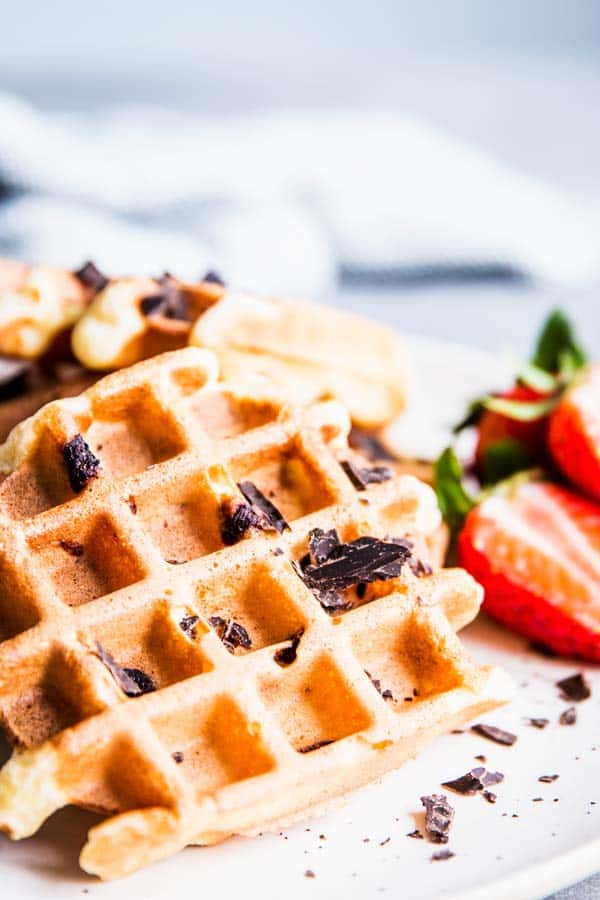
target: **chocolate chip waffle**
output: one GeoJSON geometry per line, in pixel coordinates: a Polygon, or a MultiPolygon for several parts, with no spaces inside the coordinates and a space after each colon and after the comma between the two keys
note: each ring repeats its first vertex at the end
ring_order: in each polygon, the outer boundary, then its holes
{"type": "Polygon", "coordinates": [[[479,587],[461,570],[431,571],[431,550],[439,541],[439,515],[431,489],[409,476],[397,477],[353,454],[347,444],[348,416],[340,405],[329,401],[301,410],[288,407],[261,382],[218,383],[216,359],[209,352],[191,347],[109,375],[79,397],[53,403],[16,428],[0,452],[0,716],[17,749],[0,773],[0,828],[16,839],[32,834],[54,810],[71,803],[109,814],[90,834],[81,856],[82,868],[103,878],[119,877],[192,843],[207,844],[309,815],[416,754],[433,737],[504,701],[508,688],[500,673],[473,665],[454,632],[475,617],[481,597],[479,587]]]}

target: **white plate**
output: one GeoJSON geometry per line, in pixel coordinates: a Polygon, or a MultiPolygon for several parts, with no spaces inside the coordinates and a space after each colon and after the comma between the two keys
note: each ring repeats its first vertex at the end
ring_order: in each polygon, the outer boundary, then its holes
{"type": "MultiPolygon", "coordinates": [[[[191,848],[124,881],[102,884],[80,873],[76,857],[94,817],[78,810],[65,810],[53,817],[34,838],[17,844],[1,839],[2,897],[80,899],[83,892],[107,900],[150,900],[154,898],[242,898],[246,900],[299,900],[303,898],[367,898],[383,896],[418,898],[538,898],[594,872],[600,864],[600,671],[579,664],[547,659],[528,650],[525,643],[482,617],[462,634],[477,659],[505,666],[520,687],[512,705],[484,719],[515,732],[520,739],[513,747],[502,747],[471,733],[451,734],[436,741],[419,759],[355,795],[346,806],[326,816],[276,834],[251,839],[235,838],[211,849],[191,848]],[[506,780],[496,788],[498,803],[490,805],[481,798],[450,795],[456,814],[450,845],[456,856],[448,861],[431,862],[436,845],[405,836],[423,823],[419,796],[441,791],[440,782],[456,777],[478,764],[476,754],[486,754],[488,767],[504,771],[506,780]],[[577,671],[584,671],[593,689],[592,698],[578,705],[578,723],[572,727],[559,726],[557,717],[568,704],[561,700],[554,682],[577,671]],[[525,721],[527,716],[550,718],[546,730],[536,730],[525,721]],[[560,774],[552,785],[538,782],[539,775],[560,774]],[[305,870],[313,870],[316,878],[306,878],[305,870]]],[[[491,386],[502,384],[509,375],[509,367],[495,357],[460,346],[416,339],[409,342],[414,356],[414,402],[408,418],[396,432],[398,442],[419,453],[436,452],[446,438],[448,426],[460,416],[466,399],[491,386]]]]}

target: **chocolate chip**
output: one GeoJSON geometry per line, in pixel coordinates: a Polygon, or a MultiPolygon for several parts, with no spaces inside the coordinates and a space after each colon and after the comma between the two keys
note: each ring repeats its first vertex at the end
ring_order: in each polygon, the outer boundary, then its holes
{"type": "MultiPolygon", "coordinates": [[[[138,672],[145,678],[149,678],[138,670],[130,669],[125,669],[119,665],[109,652],[104,649],[100,643],[96,641],[96,654],[101,661],[110,672],[116,682],[121,689],[127,696],[132,697],[139,696],[146,692],[131,673],[138,672]]],[[[153,684],[151,690],[155,689],[153,684]]]]}
{"type": "Polygon", "coordinates": [[[73,273],[76,278],[86,287],[91,288],[95,293],[99,293],[109,284],[109,280],[97,267],[92,261],[87,261],[81,268],[73,273]]]}
{"type": "Polygon", "coordinates": [[[422,796],[421,799],[422,804],[425,808],[425,822],[427,834],[432,841],[436,843],[447,843],[449,836],[448,834],[452,824],[454,816],[454,810],[448,802],[445,795],[438,795],[434,794],[430,796],[422,796]]]}
{"type": "Polygon", "coordinates": [[[562,712],[559,719],[559,723],[562,725],[574,725],[577,720],[577,712],[575,707],[569,707],[562,712]]]}
{"type": "Polygon", "coordinates": [[[184,753],[180,751],[176,751],[171,754],[174,761],[179,764],[183,762],[184,760],[184,753]]]}
{"type": "Polygon", "coordinates": [[[517,736],[509,732],[494,726],[479,723],[471,726],[471,730],[482,736],[502,745],[511,746],[517,741],[517,736]]]}
{"type": "Polygon", "coordinates": [[[392,470],[385,466],[375,466],[370,468],[360,467],[349,460],[344,460],[340,462],[342,468],[357,491],[364,491],[369,484],[376,483],[381,483],[392,478],[393,476],[392,470]]]}
{"type": "Polygon", "coordinates": [[[166,272],[159,280],[162,291],[145,297],[140,300],[140,309],[143,315],[147,317],[159,316],[180,321],[190,321],[190,308],[189,299],[185,291],[180,287],[175,279],[166,272]]]}
{"type": "Polygon", "coordinates": [[[444,850],[437,851],[432,854],[431,859],[433,861],[442,861],[450,859],[454,857],[455,853],[448,849],[442,849],[444,850]]]}
{"type": "Polygon", "coordinates": [[[128,677],[135,683],[139,690],[136,694],[130,694],[126,689],[125,692],[130,696],[135,696],[139,693],[143,694],[156,691],[156,686],[152,678],[141,670],[137,668],[124,668],[123,670],[128,677]]]}
{"type": "Polygon", "coordinates": [[[305,629],[301,629],[291,636],[289,645],[276,651],[274,655],[274,660],[281,666],[288,666],[296,660],[297,654],[297,648],[305,629]]]}
{"type": "Polygon", "coordinates": [[[201,282],[214,284],[219,285],[225,287],[225,282],[220,275],[216,272],[212,270],[208,270],[204,275],[201,282]]]}
{"type": "Polygon", "coordinates": [[[219,616],[214,616],[209,618],[209,622],[215,630],[226,648],[232,654],[238,646],[246,649],[251,649],[252,643],[249,634],[243,626],[239,623],[230,618],[226,620],[219,616]]]}
{"type": "Polygon", "coordinates": [[[331,744],[334,741],[326,739],[326,740],[317,741],[315,742],[300,748],[298,748],[298,752],[303,753],[309,753],[331,744]]]}
{"type": "Polygon", "coordinates": [[[189,615],[182,618],[179,623],[179,626],[184,633],[191,637],[195,637],[195,627],[199,620],[199,616],[195,615],[189,615]]]}
{"type": "Polygon", "coordinates": [[[60,547],[66,552],[72,556],[76,558],[81,558],[84,552],[84,548],[82,544],[78,542],[69,540],[60,540],[59,543],[60,547]]]}
{"type": "Polygon", "coordinates": [[[349,434],[348,441],[352,448],[360,451],[370,460],[380,460],[397,461],[398,457],[385,447],[378,436],[375,433],[365,430],[353,426],[349,434]]]}
{"type": "Polygon", "coordinates": [[[540,729],[544,729],[549,723],[549,719],[545,718],[528,718],[527,722],[528,721],[531,726],[540,729]]]}
{"type": "Polygon", "coordinates": [[[414,839],[419,839],[423,841],[424,837],[421,832],[417,829],[416,829],[411,832],[407,833],[406,837],[407,836],[414,839]]]}
{"type": "Polygon", "coordinates": [[[100,461],[93,453],[81,434],[77,434],[63,446],[63,456],[67,469],[69,480],[74,493],[80,493],[92,479],[97,477],[100,466],[100,461]]]}
{"type": "Polygon", "coordinates": [[[552,783],[557,780],[558,780],[559,776],[558,774],[555,774],[551,775],[543,775],[538,778],[538,781],[544,783],[552,783]]]}
{"type": "Polygon", "coordinates": [[[562,698],[576,702],[580,702],[590,697],[591,690],[585,680],[582,673],[578,673],[556,682],[556,686],[560,689],[562,698]]]}
{"type": "Polygon", "coordinates": [[[275,506],[251,481],[246,480],[238,483],[238,487],[246,500],[252,507],[255,511],[259,511],[263,516],[268,526],[272,528],[279,533],[289,529],[289,525],[275,506]]]}

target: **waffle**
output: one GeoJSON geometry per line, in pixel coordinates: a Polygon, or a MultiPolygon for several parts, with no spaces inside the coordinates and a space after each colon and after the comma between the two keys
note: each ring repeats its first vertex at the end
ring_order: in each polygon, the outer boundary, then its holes
{"type": "Polygon", "coordinates": [[[349,420],[341,405],[330,401],[301,410],[288,406],[262,382],[218,383],[216,359],[207,351],[189,347],[105,377],[80,397],[52,403],[17,428],[0,451],[0,628],[0,716],[17,749],[0,773],[0,828],[16,839],[32,834],[53,811],[71,802],[110,815],[90,832],[80,860],[84,869],[103,878],[119,877],[192,843],[211,844],[235,833],[250,833],[313,813],[417,753],[432,738],[505,701],[509,690],[500,672],[470,662],[454,632],[475,616],[481,599],[480,587],[462,570],[431,571],[426,564],[439,549],[439,515],[431,489],[409,476],[394,477],[357,489],[342,466],[352,456],[346,442],[349,420]],[[333,613],[308,579],[307,540],[316,529],[335,530],[342,542],[399,535],[412,539],[412,553],[400,576],[343,589],[342,606],[333,613]],[[270,531],[250,516],[238,485],[250,496],[249,483],[271,498],[289,528],[273,517],[270,531]],[[74,470],[66,465],[77,434],[91,450],[74,470]],[[231,544],[231,524],[241,521],[243,538],[231,544]]]}

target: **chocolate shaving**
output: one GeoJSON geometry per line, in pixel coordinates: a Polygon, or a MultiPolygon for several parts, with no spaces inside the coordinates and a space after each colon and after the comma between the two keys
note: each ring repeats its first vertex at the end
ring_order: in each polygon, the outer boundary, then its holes
{"type": "Polygon", "coordinates": [[[59,543],[60,547],[66,552],[72,556],[76,558],[81,558],[84,552],[84,548],[82,544],[78,542],[69,540],[60,540],[59,543]]]}
{"type": "Polygon", "coordinates": [[[517,736],[509,732],[494,726],[479,723],[471,726],[471,730],[488,739],[502,745],[511,746],[517,741],[517,736]]]}
{"type": "Polygon", "coordinates": [[[287,647],[281,648],[275,652],[274,657],[275,662],[282,666],[288,666],[296,660],[297,656],[297,648],[305,629],[301,629],[290,637],[290,643],[287,647]]]}
{"type": "Polygon", "coordinates": [[[430,839],[436,843],[447,843],[449,838],[449,833],[454,817],[454,810],[448,802],[445,795],[438,795],[434,794],[430,796],[422,796],[421,799],[422,804],[425,808],[425,824],[427,833],[430,839]]]}
{"type": "Polygon", "coordinates": [[[184,753],[181,751],[175,751],[171,754],[174,761],[179,764],[183,762],[184,760],[184,753]]]}
{"type": "Polygon", "coordinates": [[[209,618],[210,625],[214,628],[227,650],[232,654],[238,646],[246,649],[251,649],[252,643],[249,634],[243,626],[239,623],[230,618],[226,620],[219,616],[214,616],[209,618]]]}
{"type": "Polygon", "coordinates": [[[527,720],[531,726],[540,729],[544,729],[549,723],[549,719],[545,718],[530,718],[527,720]]]}
{"type": "Polygon", "coordinates": [[[591,697],[591,690],[585,680],[582,673],[578,673],[556,682],[556,686],[560,689],[562,698],[576,702],[580,702],[591,697]]]}
{"type": "Polygon", "coordinates": [[[235,499],[226,499],[221,506],[221,515],[222,519],[221,536],[225,545],[231,545],[237,543],[251,528],[263,528],[263,518],[248,504],[235,499]]]}
{"type": "Polygon", "coordinates": [[[554,774],[552,775],[543,775],[538,778],[538,781],[544,783],[552,783],[558,780],[559,776],[558,774],[554,774]]]}
{"type": "Polygon", "coordinates": [[[156,691],[156,686],[152,678],[140,669],[136,668],[124,668],[123,670],[126,675],[136,684],[139,689],[139,693],[143,694],[156,691]]]}
{"type": "Polygon", "coordinates": [[[96,643],[96,654],[101,661],[110,672],[117,684],[126,695],[130,697],[140,696],[144,692],[138,682],[130,673],[138,670],[128,670],[121,667],[108,651],[107,652],[97,640],[96,643]]]}
{"type": "Polygon", "coordinates": [[[312,752],[333,743],[333,740],[327,739],[325,740],[317,741],[301,748],[298,748],[298,752],[303,753],[307,753],[312,752]]]}
{"type": "Polygon", "coordinates": [[[164,318],[182,321],[190,321],[190,308],[189,299],[185,291],[181,289],[177,282],[170,274],[166,273],[158,280],[162,290],[155,294],[144,297],[140,302],[140,309],[143,315],[147,317],[160,316],[164,318]]]}
{"type": "Polygon", "coordinates": [[[352,426],[348,439],[349,444],[352,448],[361,451],[370,461],[379,460],[397,461],[398,457],[385,447],[383,443],[375,433],[352,426]]]}
{"type": "Polygon", "coordinates": [[[406,836],[415,839],[423,840],[424,838],[423,834],[421,833],[419,829],[416,829],[411,832],[407,833],[406,836]]]}
{"type": "Polygon", "coordinates": [[[63,456],[67,469],[69,480],[74,493],[80,493],[87,485],[89,481],[97,477],[100,466],[100,461],[93,453],[81,434],[77,434],[63,446],[63,456]]]}
{"type": "Polygon", "coordinates": [[[199,616],[195,615],[189,615],[182,618],[179,623],[179,626],[184,633],[193,638],[195,637],[195,627],[199,620],[199,616]]]}
{"type": "Polygon", "coordinates": [[[432,854],[431,859],[433,861],[442,861],[450,859],[454,857],[455,853],[448,849],[442,849],[444,850],[437,851],[432,854]]]}
{"type": "Polygon", "coordinates": [[[98,268],[92,261],[87,261],[81,268],[73,273],[76,278],[86,287],[91,288],[95,293],[99,293],[109,284],[109,280],[98,268]]]}
{"type": "Polygon", "coordinates": [[[202,278],[202,282],[207,283],[216,284],[224,287],[226,283],[218,273],[212,270],[208,270],[202,278]]]}
{"type": "Polygon", "coordinates": [[[403,543],[385,541],[372,537],[365,536],[344,544],[338,544],[322,563],[307,565],[303,570],[303,579],[309,588],[319,591],[344,590],[360,582],[370,583],[378,580],[385,581],[399,576],[403,565],[410,556],[410,549],[403,543]]]}
{"type": "Polygon", "coordinates": [[[499,772],[490,772],[483,767],[476,767],[464,775],[454,780],[442,783],[443,786],[460,794],[467,796],[473,795],[487,786],[500,783],[504,779],[504,775],[499,772]]]}
{"type": "Polygon", "coordinates": [[[246,480],[238,483],[238,487],[246,500],[254,509],[262,514],[268,526],[272,528],[280,534],[290,527],[274,504],[250,481],[246,480]]]}
{"type": "Polygon", "coordinates": [[[576,724],[577,718],[577,712],[575,707],[569,707],[560,714],[559,721],[560,725],[568,725],[568,726],[576,724]]]}
{"type": "Polygon", "coordinates": [[[350,460],[344,460],[340,462],[342,468],[357,491],[364,491],[369,484],[376,483],[381,483],[392,478],[393,473],[389,467],[383,466],[376,466],[369,468],[358,466],[350,460]]]}

